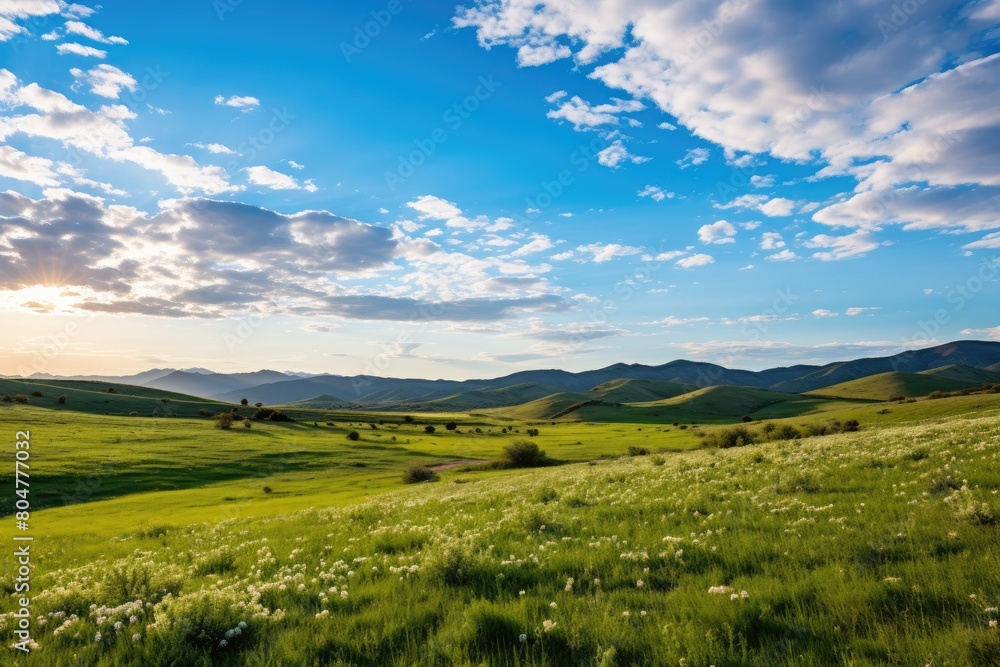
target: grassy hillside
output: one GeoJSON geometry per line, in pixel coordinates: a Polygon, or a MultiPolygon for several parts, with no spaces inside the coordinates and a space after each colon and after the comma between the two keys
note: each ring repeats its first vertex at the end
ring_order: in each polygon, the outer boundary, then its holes
{"type": "Polygon", "coordinates": [[[698,387],[668,381],[650,380],[621,379],[603,383],[594,387],[589,392],[608,402],[631,403],[653,401],[677,396],[696,389],[698,387]]]}
{"type": "Polygon", "coordinates": [[[948,374],[890,372],[875,375],[818,389],[810,395],[885,401],[892,397],[912,397],[925,396],[935,391],[956,391],[974,386],[980,383],[952,379],[948,374]]]}
{"type": "Polygon", "coordinates": [[[289,408],[321,409],[330,410],[349,406],[349,402],[332,395],[326,394],[322,394],[308,398],[288,403],[283,406],[289,408]]]}
{"type": "Polygon", "coordinates": [[[701,389],[671,398],[645,403],[639,403],[634,407],[652,407],[669,408],[677,412],[694,416],[699,415],[712,415],[722,417],[738,417],[751,414],[767,406],[784,402],[801,400],[801,396],[747,387],[725,386],[714,386],[701,389]]]}
{"type": "Polygon", "coordinates": [[[948,365],[922,372],[920,374],[946,378],[953,380],[967,383],[971,385],[978,385],[1000,383],[1000,372],[991,371],[982,369],[959,365],[948,365]]]}
{"type": "Polygon", "coordinates": [[[467,412],[498,407],[518,405],[558,393],[558,389],[548,385],[537,383],[524,383],[511,386],[491,389],[472,390],[429,401],[418,402],[410,401],[397,404],[387,403],[379,407],[391,410],[437,412],[441,411],[458,412],[467,412]]]}
{"type": "MultiPolygon", "coordinates": [[[[161,665],[173,664],[508,665],[992,665],[1000,661],[998,620],[1000,538],[996,530],[1000,465],[1000,417],[993,415],[719,451],[701,451],[469,477],[467,472],[440,482],[394,491],[365,502],[269,517],[222,513],[195,525],[156,502],[132,503],[147,514],[145,521],[121,522],[104,501],[35,513],[34,615],[49,622],[34,626],[40,650],[14,664],[161,665]]],[[[0,561],[0,587],[12,589],[12,558],[0,561]]],[[[972,397],[907,404],[956,405],[972,397]]],[[[2,414],[26,417],[24,406],[2,414]]],[[[37,439],[39,456],[49,444],[37,439]]]]}
{"type": "Polygon", "coordinates": [[[155,413],[161,415],[196,416],[202,408],[216,413],[231,408],[230,404],[152,388],[101,382],[57,380],[16,380],[0,378],[0,395],[27,394],[31,405],[74,412],[85,412],[97,414],[128,415],[133,412],[147,417],[155,413]],[[64,405],[57,402],[60,396],[67,397],[64,405]],[[34,396],[34,392],[42,392],[42,397],[34,396]]]}

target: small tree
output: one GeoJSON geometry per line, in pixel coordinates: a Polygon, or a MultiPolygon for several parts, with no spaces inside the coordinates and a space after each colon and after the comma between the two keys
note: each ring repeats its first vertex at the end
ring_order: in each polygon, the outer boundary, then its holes
{"type": "Polygon", "coordinates": [[[426,466],[414,464],[409,467],[404,473],[403,478],[404,483],[411,484],[416,483],[437,481],[439,477],[436,472],[426,466]]]}
{"type": "Polygon", "coordinates": [[[457,428],[457,424],[456,423],[452,421],[453,422],[448,422],[445,426],[446,430],[452,431],[456,429],[457,428]]]}
{"type": "Polygon", "coordinates": [[[432,425],[427,425],[425,428],[425,432],[428,434],[433,434],[436,430],[434,426],[432,425]]]}
{"type": "Polygon", "coordinates": [[[502,457],[500,463],[501,466],[507,468],[524,468],[541,466],[546,464],[548,460],[544,452],[540,450],[535,443],[527,441],[517,441],[508,445],[504,448],[502,457]]]}
{"type": "Polygon", "coordinates": [[[60,395],[57,399],[57,403],[61,405],[65,405],[67,400],[67,396],[65,395],[60,395]]]}
{"type": "Polygon", "coordinates": [[[255,407],[259,408],[263,407],[263,403],[262,402],[258,402],[254,404],[255,406],[255,407]]]}
{"type": "Polygon", "coordinates": [[[223,430],[227,430],[231,429],[233,422],[233,417],[231,413],[223,413],[218,415],[216,421],[216,427],[223,430]]]}
{"type": "Polygon", "coordinates": [[[114,387],[110,387],[107,389],[107,393],[116,393],[116,389],[114,387]]]}
{"type": "Polygon", "coordinates": [[[539,430],[534,428],[529,428],[526,432],[529,437],[537,437],[539,434],[539,430]]]}
{"type": "Polygon", "coordinates": [[[32,392],[32,396],[38,397],[42,397],[44,396],[43,392],[42,392],[38,390],[32,392]]]}
{"type": "Polygon", "coordinates": [[[409,415],[404,415],[403,419],[405,423],[409,424],[414,422],[414,418],[413,417],[409,415]]]}
{"type": "Polygon", "coordinates": [[[347,434],[347,438],[352,441],[356,441],[360,439],[360,434],[356,431],[352,431],[347,434]]]}
{"type": "Polygon", "coordinates": [[[249,402],[247,398],[242,398],[240,401],[241,405],[244,406],[248,406],[249,404],[249,402]]]}

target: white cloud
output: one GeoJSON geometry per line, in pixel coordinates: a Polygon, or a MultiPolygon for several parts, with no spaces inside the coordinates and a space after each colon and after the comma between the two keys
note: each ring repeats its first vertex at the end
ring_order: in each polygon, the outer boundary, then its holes
{"type": "Polygon", "coordinates": [[[666,251],[659,253],[655,256],[651,255],[646,255],[642,258],[644,262],[661,262],[670,261],[679,257],[686,255],[686,251],[675,250],[673,251],[666,251]]]}
{"type": "Polygon", "coordinates": [[[77,67],[69,70],[79,84],[86,84],[94,94],[108,98],[118,99],[123,88],[133,92],[138,88],[138,84],[134,77],[112,65],[101,64],[85,72],[77,67]]]}
{"type": "Polygon", "coordinates": [[[696,254],[691,256],[683,258],[676,263],[676,266],[685,269],[711,264],[715,261],[713,257],[706,254],[696,254]]]}
{"type": "Polygon", "coordinates": [[[746,230],[751,231],[757,229],[762,223],[759,221],[748,221],[750,222],[738,223],[738,226],[746,230]]]}
{"type": "Polygon", "coordinates": [[[556,261],[564,261],[573,258],[575,255],[574,251],[570,250],[550,256],[549,260],[556,261]]]}
{"type": "Polygon", "coordinates": [[[643,252],[643,248],[616,244],[608,244],[594,243],[577,247],[576,251],[582,253],[588,253],[592,255],[592,261],[596,263],[602,263],[610,261],[616,258],[638,254],[643,252]]]}
{"type": "Polygon", "coordinates": [[[797,254],[787,248],[779,252],[766,256],[766,259],[770,261],[792,261],[798,258],[797,254]]]}
{"type": "Polygon", "coordinates": [[[250,111],[260,107],[260,100],[252,96],[235,96],[226,97],[220,94],[215,97],[214,101],[216,105],[232,107],[245,111],[250,111]]]}
{"type": "Polygon", "coordinates": [[[873,311],[881,310],[881,307],[849,307],[845,312],[846,315],[851,317],[858,316],[866,312],[873,311]]]}
{"type": "Polygon", "coordinates": [[[222,144],[216,143],[202,144],[204,143],[193,143],[188,145],[204,150],[206,150],[211,153],[216,154],[236,155],[239,154],[235,151],[222,144]]]}
{"type": "Polygon", "coordinates": [[[745,266],[738,269],[740,271],[745,271],[752,270],[756,267],[752,264],[749,264],[745,266]]]}
{"type": "Polygon", "coordinates": [[[676,130],[677,126],[671,123],[665,121],[658,124],[657,126],[659,129],[670,130],[676,130]]]}
{"type": "Polygon", "coordinates": [[[986,235],[977,241],[969,243],[963,246],[964,249],[973,249],[1000,248],[1000,232],[995,232],[986,235]]]}
{"type": "Polygon", "coordinates": [[[290,167],[297,170],[303,170],[305,167],[301,164],[293,160],[288,160],[287,162],[290,167]]]}
{"type": "Polygon", "coordinates": [[[273,190],[305,190],[310,192],[314,192],[318,189],[311,180],[307,180],[300,184],[296,178],[271,169],[265,166],[254,166],[245,169],[250,183],[267,187],[273,190]]]}
{"type": "Polygon", "coordinates": [[[663,201],[665,199],[671,199],[676,196],[674,192],[668,192],[657,186],[647,185],[638,192],[636,196],[643,197],[648,197],[657,202],[663,201]]]}
{"type": "Polygon", "coordinates": [[[613,169],[625,162],[630,162],[636,164],[647,162],[652,158],[639,156],[631,154],[623,144],[621,140],[615,140],[610,146],[598,152],[598,162],[602,165],[613,169]]]}
{"type": "MultiPolygon", "coordinates": [[[[618,114],[639,111],[645,108],[643,104],[634,100],[624,100],[613,98],[613,102],[609,104],[592,105],[578,96],[574,96],[568,100],[562,103],[555,109],[548,111],[547,117],[557,120],[564,120],[573,124],[575,130],[580,131],[588,130],[604,125],[617,125],[619,121],[618,114]]],[[[553,102],[562,98],[556,98],[553,102]]]]}
{"type": "Polygon", "coordinates": [[[107,55],[106,51],[89,46],[85,46],[78,43],[73,42],[60,44],[56,47],[58,55],[63,55],[70,54],[85,57],[92,57],[100,59],[104,59],[107,55]]]}
{"type": "Polygon", "coordinates": [[[773,187],[776,178],[772,175],[763,176],[757,175],[752,175],[750,178],[751,185],[758,188],[773,187]]]}
{"type": "Polygon", "coordinates": [[[699,240],[705,244],[721,244],[734,243],[737,232],[735,227],[730,223],[724,220],[721,220],[714,223],[704,225],[698,229],[698,234],[699,240]]]}
{"type": "Polygon", "coordinates": [[[784,248],[786,244],[782,238],[781,234],[773,232],[764,232],[760,244],[760,248],[764,250],[774,250],[784,248]]]}
{"type": "Polygon", "coordinates": [[[548,236],[540,234],[532,234],[532,240],[509,254],[514,257],[520,257],[525,256],[553,248],[554,245],[548,236]]]}
{"type": "Polygon", "coordinates": [[[123,38],[114,36],[106,36],[100,31],[79,21],[71,20],[65,23],[65,29],[67,34],[79,35],[100,43],[116,45],[127,45],[129,42],[123,38]]]}
{"type": "Polygon", "coordinates": [[[421,213],[420,219],[447,220],[461,216],[462,212],[454,203],[432,195],[424,195],[419,197],[414,201],[407,203],[407,206],[421,213]]]}
{"type": "MultiPolygon", "coordinates": [[[[816,213],[815,220],[826,224],[875,227],[896,222],[910,229],[961,227],[972,230],[1000,229],[1000,214],[994,202],[1000,192],[1000,172],[996,168],[1000,139],[1000,108],[994,96],[1000,84],[1000,54],[990,54],[982,35],[996,36],[997,0],[957,5],[951,0],[924,0],[903,27],[891,22],[889,7],[878,7],[869,0],[842,0],[833,12],[829,3],[738,2],[714,0],[696,3],[595,0],[583,6],[576,0],[507,0],[460,8],[453,24],[474,29],[481,45],[491,48],[504,44],[517,48],[549,49],[550,57],[572,57],[581,74],[654,105],[700,138],[722,147],[735,164],[737,153],[821,165],[820,176],[845,175],[858,180],[855,194],[816,213]]],[[[770,216],[791,215],[791,203],[779,199],[761,202],[770,216]]]]}
{"type": "Polygon", "coordinates": [[[709,158],[709,151],[705,148],[696,148],[688,150],[684,157],[676,162],[682,170],[692,166],[696,166],[705,163],[709,158]]]}
{"type": "Polygon", "coordinates": [[[0,145],[0,176],[34,183],[40,186],[57,186],[60,182],[56,173],[52,170],[53,162],[45,158],[30,156],[10,146],[0,145]]]}
{"type": "Polygon", "coordinates": [[[967,335],[981,335],[989,339],[996,340],[1000,340],[1000,326],[982,329],[963,329],[960,334],[967,335]]]}
{"type": "Polygon", "coordinates": [[[726,204],[716,204],[716,208],[725,209],[748,210],[757,210],[770,217],[781,217],[791,215],[796,203],[786,198],[770,198],[765,195],[743,195],[726,204]]]}
{"type": "Polygon", "coordinates": [[[803,246],[810,248],[823,248],[828,250],[813,253],[812,257],[824,261],[832,261],[863,256],[867,253],[879,247],[879,243],[872,232],[866,231],[859,231],[843,236],[817,235],[808,240],[802,242],[803,246]]]}
{"type": "Polygon", "coordinates": [[[811,313],[814,317],[818,319],[823,318],[830,318],[839,316],[839,313],[834,312],[827,309],[816,309],[811,313]]]}
{"type": "Polygon", "coordinates": [[[655,323],[660,324],[667,328],[682,326],[711,321],[706,317],[680,318],[673,316],[669,316],[655,323]]]}

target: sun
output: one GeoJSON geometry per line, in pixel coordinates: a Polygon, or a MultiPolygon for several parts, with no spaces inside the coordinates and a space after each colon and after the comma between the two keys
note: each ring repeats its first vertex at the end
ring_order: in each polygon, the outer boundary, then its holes
{"type": "Polygon", "coordinates": [[[0,301],[3,305],[5,310],[26,311],[37,313],[52,313],[68,311],[72,309],[75,298],[64,293],[64,287],[52,285],[37,285],[16,290],[0,292],[0,301]]]}

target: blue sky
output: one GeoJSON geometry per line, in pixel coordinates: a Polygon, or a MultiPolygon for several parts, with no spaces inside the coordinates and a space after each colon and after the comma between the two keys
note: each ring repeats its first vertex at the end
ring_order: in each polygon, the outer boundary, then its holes
{"type": "Polygon", "coordinates": [[[1000,339],[997,278],[1000,273],[1000,104],[1000,1],[791,3],[768,0],[623,3],[573,0],[454,3],[365,2],[264,4],[253,0],[176,1],[168,12],[116,1],[90,6],[47,0],[0,0],[0,311],[0,373],[126,373],[160,365],[234,371],[263,368],[405,376],[483,377],[543,366],[580,370],[619,362],[661,363],[681,357],[751,368],[887,354],[958,338],[1000,339]]]}

